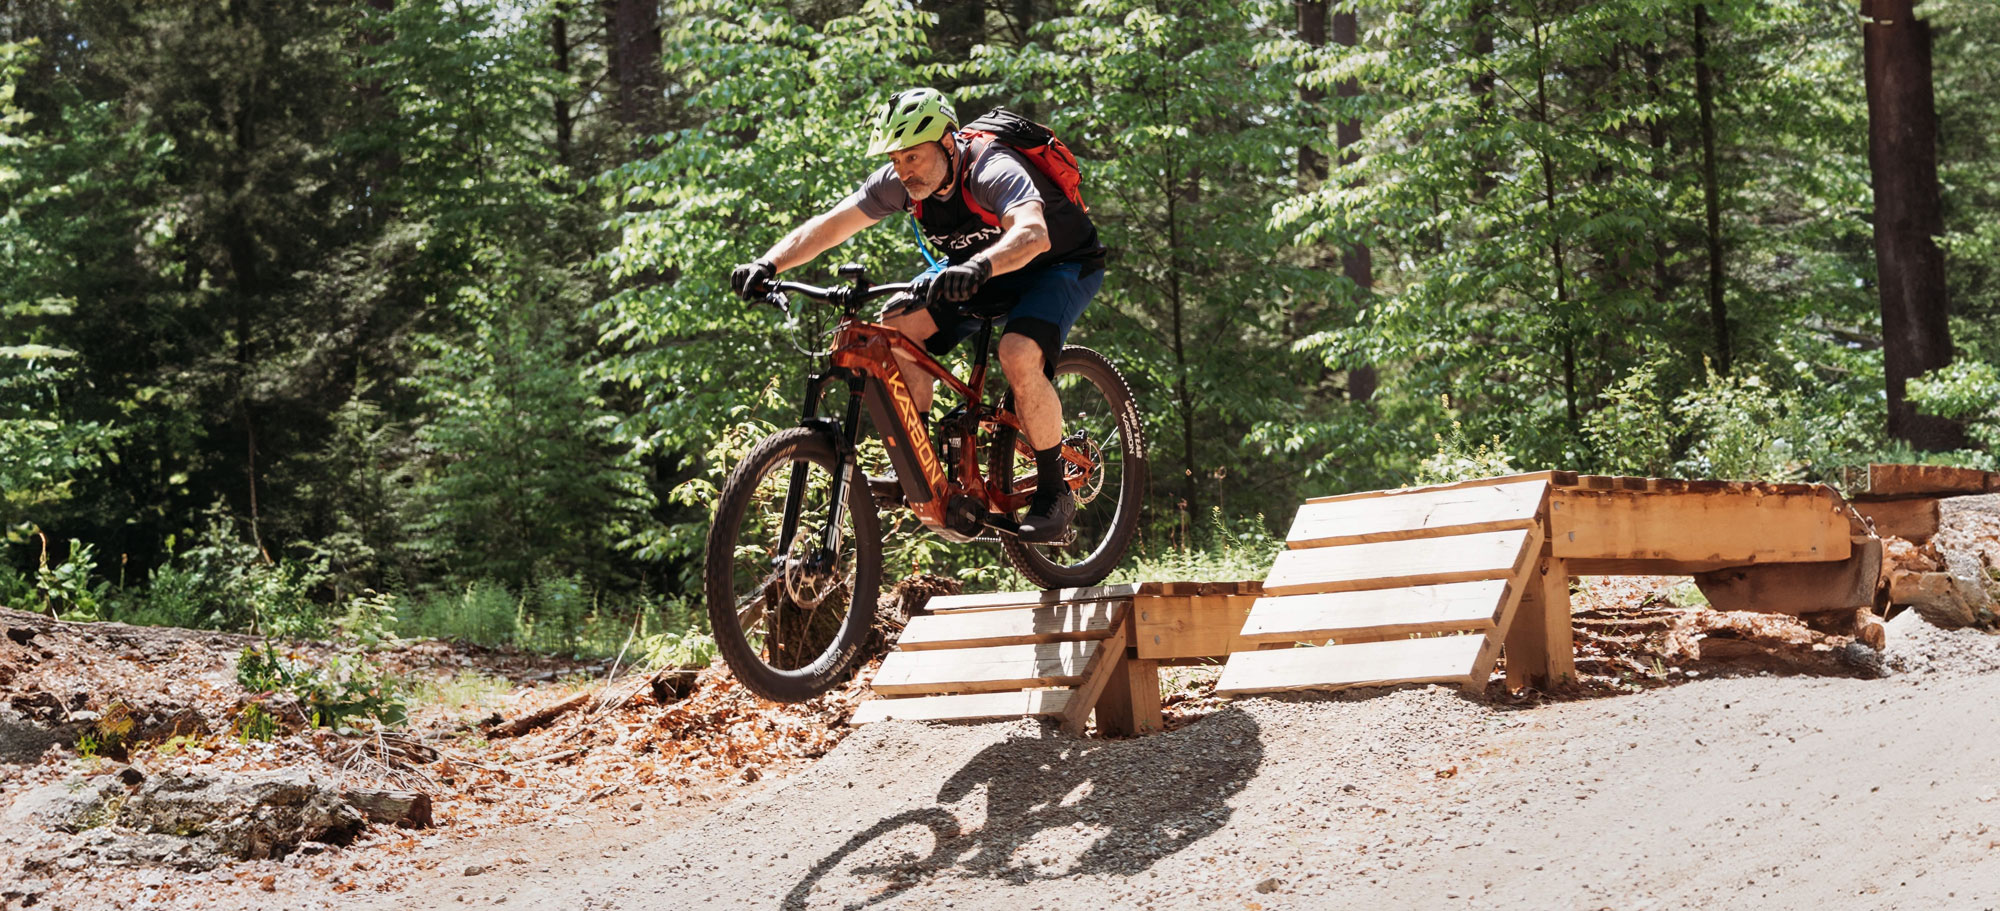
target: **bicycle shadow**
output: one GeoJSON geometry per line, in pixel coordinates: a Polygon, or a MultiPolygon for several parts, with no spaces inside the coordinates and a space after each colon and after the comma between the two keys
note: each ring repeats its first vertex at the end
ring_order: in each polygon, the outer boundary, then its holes
{"type": "Polygon", "coordinates": [[[979,752],[942,785],[932,805],[881,818],[815,864],[783,900],[783,909],[805,909],[815,887],[835,875],[860,880],[871,896],[839,907],[857,910],[889,899],[943,873],[1021,882],[1064,878],[1083,873],[1136,874],[1221,828],[1234,812],[1226,801],[1245,787],[1263,761],[1260,732],[1255,720],[1237,708],[1226,708],[1181,731],[1126,741],[1089,741],[1051,735],[1012,737],[979,752]],[[1089,846],[1065,863],[1056,862],[1079,835],[1067,832],[1039,846],[1038,835],[1080,827],[1084,837],[1096,833],[1089,846]],[[976,813],[983,790],[984,814],[976,813]]]}

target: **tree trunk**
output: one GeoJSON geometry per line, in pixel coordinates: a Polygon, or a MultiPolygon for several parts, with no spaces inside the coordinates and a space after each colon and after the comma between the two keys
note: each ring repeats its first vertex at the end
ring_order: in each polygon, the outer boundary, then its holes
{"type": "MultiPolygon", "coordinates": [[[[1356,244],[1343,253],[1343,273],[1356,286],[1355,300],[1364,307],[1372,290],[1372,256],[1369,247],[1364,244],[1356,244]]],[[[1348,373],[1348,394],[1351,401],[1364,402],[1371,399],[1378,385],[1378,373],[1373,365],[1363,364],[1351,367],[1348,373]]],[[[1359,155],[1351,148],[1360,142],[1360,121],[1354,118],[1344,118],[1336,126],[1336,140],[1343,163],[1351,163],[1359,155]]],[[[1336,43],[1349,48],[1358,45],[1358,21],[1355,13],[1350,10],[1336,13],[1333,18],[1333,38],[1336,43]]],[[[1358,81],[1350,79],[1342,82],[1336,88],[1337,96],[1344,99],[1360,97],[1358,81]]]]}
{"type": "Polygon", "coordinates": [[[1719,184],[1716,160],[1716,133],[1714,119],[1713,72],[1709,61],[1707,35],[1709,20],[1705,4],[1697,4],[1694,9],[1694,45],[1701,138],[1703,150],[1702,171],[1708,266],[1707,298],[1716,347],[1716,369],[1726,376],[1731,370],[1732,353],[1724,291],[1724,267],[1720,218],[1719,184]]]}
{"type": "Polygon", "coordinates": [[[1943,254],[1933,239],[1943,233],[1936,144],[1937,125],[1931,71],[1931,40],[1928,25],[1915,17],[1913,0],[1866,0],[1862,3],[1865,76],[1869,115],[1869,156],[1876,211],[1874,225],[1883,331],[1889,435],[1927,451],[1964,447],[1962,427],[1947,419],[1919,414],[1906,398],[1906,381],[1949,363],[1952,358],[1943,254]]]}
{"type": "Polygon", "coordinates": [[[612,75],[617,88],[617,115],[621,123],[641,133],[655,132],[663,85],[661,37],[658,0],[608,0],[608,40],[612,75]]]}
{"type": "MultiPolygon", "coordinates": [[[[1298,95],[1305,109],[1306,127],[1302,132],[1307,138],[1300,143],[1298,172],[1301,184],[1308,188],[1313,188],[1324,182],[1329,171],[1327,158],[1312,143],[1322,122],[1316,117],[1326,96],[1323,89],[1301,85],[1298,95]]],[[[1299,37],[1304,44],[1315,49],[1325,46],[1327,38],[1327,13],[1325,0],[1295,0],[1295,6],[1299,37]]]]}
{"type": "Polygon", "coordinates": [[[559,1],[555,6],[551,19],[551,49],[554,68],[561,76],[562,81],[553,100],[553,111],[558,163],[566,167],[573,165],[573,144],[575,119],[571,109],[569,93],[571,89],[571,44],[568,28],[568,18],[573,4],[559,1]]]}

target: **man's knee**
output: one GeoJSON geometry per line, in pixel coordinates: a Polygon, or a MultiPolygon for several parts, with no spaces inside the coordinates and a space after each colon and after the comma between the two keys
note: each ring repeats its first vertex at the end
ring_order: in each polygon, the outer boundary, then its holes
{"type": "Polygon", "coordinates": [[[1003,367],[1011,378],[1017,375],[1030,375],[1038,370],[1046,377],[1053,379],[1055,358],[1060,354],[1063,331],[1056,323],[1033,317],[1017,317],[1009,320],[1006,333],[1001,339],[1000,351],[1003,367]]]}
{"type": "Polygon", "coordinates": [[[1043,373],[1044,361],[1042,347],[1033,340],[1024,335],[1010,333],[1001,336],[998,353],[1003,370],[1011,381],[1043,373]]]}

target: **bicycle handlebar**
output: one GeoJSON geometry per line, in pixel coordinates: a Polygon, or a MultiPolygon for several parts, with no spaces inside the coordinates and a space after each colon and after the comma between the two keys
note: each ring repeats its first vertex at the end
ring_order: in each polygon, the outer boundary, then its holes
{"type": "Polygon", "coordinates": [[[907,291],[913,287],[913,283],[893,283],[870,285],[863,291],[854,286],[826,288],[791,281],[767,281],[764,285],[766,292],[764,302],[783,308],[785,302],[784,293],[796,293],[815,300],[838,303],[844,306],[857,306],[875,298],[907,291]]]}

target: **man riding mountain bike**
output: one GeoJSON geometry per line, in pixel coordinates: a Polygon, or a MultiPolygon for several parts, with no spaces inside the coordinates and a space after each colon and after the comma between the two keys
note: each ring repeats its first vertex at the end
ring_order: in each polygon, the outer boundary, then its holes
{"type": "MultiPolygon", "coordinates": [[[[998,354],[1036,463],[1037,485],[1019,529],[1019,540],[1044,543],[1062,538],[1076,514],[1075,498],[1064,481],[1062,408],[1050,376],[1068,333],[1103,281],[1104,250],[1084,209],[1016,150],[1003,143],[963,135],[949,98],[934,89],[916,88],[897,94],[874,115],[868,153],[890,159],[840,204],[800,225],[755,261],[736,267],[730,279],[734,292],[753,299],[774,275],[801,266],[897,211],[912,212],[930,245],[945,254],[945,262],[915,279],[911,305],[885,322],[939,357],[979,329],[981,317],[1006,314],[998,354]]],[[[898,353],[905,377],[925,379],[910,385],[918,413],[929,413],[934,382],[898,353]]]]}

